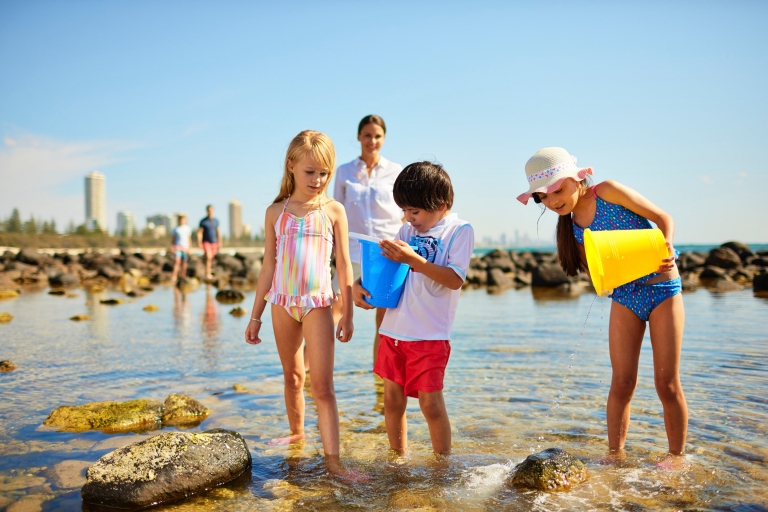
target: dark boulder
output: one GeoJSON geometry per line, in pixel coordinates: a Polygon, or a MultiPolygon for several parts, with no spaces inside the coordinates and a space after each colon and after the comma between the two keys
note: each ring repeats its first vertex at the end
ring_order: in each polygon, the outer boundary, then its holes
{"type": "Polygon", "coordinates": [[[470,284],[480,286],[487,284],[487,271],[474,268],[469,268],[467,272],[467,282],[470,284]]]}
{"type": "Polygon", "coordinates": [[[747,264],[747,258],[752,258],[758,255],[746,244],[739,242],[734,241],[730,241],[725,243],[720,246],[724,248],[728,248],[732,250],[738,255],[741,260],[743,264],[747,264]]]}
{"type": "Polygon", "coordinates": [[[244,294],[240,291],[228,289],[229,290],[224,290],[218,291],[215,297],[218,302],[229,304],[242,302],[245,298],[244,294]]]}
{"type": "Polygon", "coordinates": [[[750,263],[752,265],[763,267],[768,267],[768,256],[758,256],[760,257],[753,258],[750,263]]]}
{"type": "Polygon", "coordinates": [[[79,279],[76,275],[69,273],[61,273],[57,276],[49,279],[49,284],[53,287],[59,287],[74,286],[79,284],[79,279]]]}
{"type": "Polygon", "coordinates": [[[98,275],[105,277],[111,280],[116,280],[122,277],[124,273],[122,268],[116,264],[110,265],[105,265],[98,268],[98,275]]]}
{"type": "Polygon", "coordinates": [[[251,467],[252,459],[244,439],[238,433],[221,429],[215,429],[200,433],[178,432],[167,432],[116,450],[104,456],[87,470],[87,481],[80,492],[84,503],[124,509],[137,509],[157,504],[171,502],[234,480],[251,467]]]}
{"type": "Polygon", "coordinates": [[[706,265],[713,266],[725,269],[737,268],[742,265],[741,259],[735,251],[727,247],[719,247],[711,250],[706,261],[706,265]]]}
{"type": "Polygon", "coordinates": [[[517,266],[526,272],[532,272],[534,268],[538,267],[538,263],[532,253],[528,252],[523,252],[518,255],[518,259],[517,266]]]}
{"type": "Polygon", "coordinates": [[[18,252],[16,256],[16,260],[29,265],[39,265],[45,261],[46,261],[47,257],[46,255],[39,253],[36,249],[30,248],[23,248],[18,252]]]}
{"type": "Polygon", "coordinates": [[[706,259],[694,253],[682,253],[677,261],[678,268],[682,271],[686,271],[695,269],[704,266],[706,259]]]}
{"type": "Polygon", "coordinates": [[[712,282],[707,284],[707,289],[712,292],[717,293],[725,293],[725,292],[742,290],[743,286],[733,280],[730,276],[725,275],[718,278],[712,282]]]}
{"type": "Polygon", "coordinates": [[[125,271],[128,271],[132,269],[136,269],[140,270],[147,267],[147,263],[143,260],[134,256],[130,255],[124,258],[122,265],[125,271]]]}
{"type": "Polygon", "coordinates": [[[562,269],[559,264],[548,263],[537,266],[532,272],[532,286],[537,287],[555,287],[570,282],[570,280],[562,269]]]}
{"type": "Polygon", "coordinates": [[[488,269],[498,268],[503,272],[513,272],[515,269],[515,264],[513,263],[509,253],[500,249],[495,249],[481,258],[486,262],[488,269]]]}
{"type": "Polygon", "coordinates": [[[718,278],[723,276],[727,273],[724,269],[714,266],[706,266],[698,276],[705,279],[710,278],[718,278]]]}
{"type": "Polygon", "coordinates": [[[487,270],[487,282],[488,286],[494,286],[500,288],[509,288],[513,286],[514,282],[512,278],[507,275],[500,268],[494,267],[487,270]]]}
{"type": "Polygon", "coordinates": [[[754,292],[768,292],[768,273],[763,273],[754,277],[753,282],[753,288],[754,292]]]}
{"type": "Polygon", "coordinates": [[[513,486],[547,491],[566,490],[585,481],[587,477],[587,468],[581,461],[560,448],[551,448],[529,456],[516,467],[514,473],[508,481],[513,486]]]}
{"type": "Polygon", "coordinates": [[[236,274],[242,271],[244,267],[242,260],[230,255],[222,253],[216,254],[216,261],[218,265],[226,269],[231,273],[236,274]]]}

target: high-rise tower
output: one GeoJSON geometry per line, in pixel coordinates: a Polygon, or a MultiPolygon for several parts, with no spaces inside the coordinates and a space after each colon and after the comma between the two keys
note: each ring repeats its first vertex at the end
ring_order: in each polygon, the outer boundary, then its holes
{"type": "Polygon", "coordinates": [[[242,235],[243,230],[242,227],[242,206],[240,202],[234,199],[229,202],[229,223],[230,239],[233,240],[239,239],[242,235]]]}
{"type": "Polygon", "coordinates": [[[121,211],[117,213],[117,223],[116,236],[122,236],[131,237],[134,235],[135,227],[135,222],[133,213],[126,211],[121,211]]]}
{"type": "Polygon", "coordinates": [[[107,227],[106,214],[106,182],[104,174],[94,170],[85,177],[85,215],[86,219],[85,224],[88,229],[106,231],[107,227]]]}

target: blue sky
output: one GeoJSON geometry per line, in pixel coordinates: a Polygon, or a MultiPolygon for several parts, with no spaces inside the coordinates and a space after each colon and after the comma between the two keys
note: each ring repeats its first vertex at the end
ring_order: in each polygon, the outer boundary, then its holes
{"type": "MultiPolygon", "coordinates": [[[[119,210],[132,210],[143,226],[145,215],[186,210],[194,220],[213,202],[223,223],[227,221],[226,205],[233,197],[243,202],[244,221],[262,227],[264,210],[276,193],[286,146],[295,133],[308,127],[326,132],[334,140],[340,164],[357,156],[356,125],[362,116],[375,112],[386,119],[389,134],[382,155],[402,164],[424,159],[441,161],[453,178],[456,195],[454,211],[474,224],[478,237],[518,232],[536,238],[538,206],[522,206],[513,198],[527,188],[523,170],[526,160],[540,147],[561,145],[595,170],[595,180],[613,179],[635,188],[675,217],[678,243],[768,242],[768,226],[765,222],[768,139],[768,2],[375,2],[256,2],[84,1],[52,2],[0,0],[0,217],[17,205],[26,219],[30,213],[64,223],[84,221],[83,176],[96,169],[106,174],[110,229],[119,210]]],[[[550,211],[539,222],[538,237],[551,241],[556,217],[550,211]]]]}

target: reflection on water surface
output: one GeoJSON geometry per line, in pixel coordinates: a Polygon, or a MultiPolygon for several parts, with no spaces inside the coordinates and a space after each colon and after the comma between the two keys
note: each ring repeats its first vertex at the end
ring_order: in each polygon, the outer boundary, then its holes
{"type": "Polygon", "coordinates": [[[286,433],[280,367],[273,341],[254,348],[241,341],[248,317],[236,318],[213,299],[214,290],[201,288],[187,296],[167,288],[117,306],[100,305],[99,300],[119,295],[111,291],[70,298],[50,296],[43,291],[0,302],[0,310],[14,314],[13,322],[0,326],[1,359],[11,359],[20,369],[0,376],[0,508],[20,498],[39,501],[44,511],[80,509],[79,490],[58,490],[42,470],[64,460],[93,461],[117,447],[150,434],[57,433],[39,427],[49,412],[59,405],[145,397],[163,400],[170,392],[187,393],[214,411],[197,429],[228,428],[242,433],[255,456],[252,474],[226,486],[161,509],[167,510],[414,509],[495,509],[570,510],[577,508],[636,510],[659,508],[729,508],[743,502],[768,504],[768,443],[765,436],[768,399],[768,301],[747,291],[715,296],[704,290],[685,295],[687,318],[681,372],[691,417],[687,451],[688,468],[677,472],[660,470],[656,464],[667,450],[661,408],[653,388],[650,343],[644,344],[626,456],[618,461],[606,457],[604,405],[610,379],[607,343],[609,300],[587,294],[571,298],[525,289],[492,296],[480,290],[464,292],[455,324],[445,393],[454,432],[454,455],[441,461],[431,456],[428,432],[414,399],[409,408],[412,455],[398,460],[388,454],[381,392],[369,371],[373,316],[356,309],[356,338],[347,345],[337,344],[336,383],[341,420],[342,454],[347,463],[373,476],[369,484],[349,487],[326,478],[310,395],[307,416],[309,437],[304,444],[286,448],[266,446],[267,440],[286,433]],[[505,488],[504,479],[526,455],[553,446],[564,448],[588,462],[590,481],[570,492],[550,494],[505,488]],[[91,321],[69,322],[75,314],[90,314],[91,321]],[[157,303],[159,311],[147,314],[142,307],[157,303]]]}

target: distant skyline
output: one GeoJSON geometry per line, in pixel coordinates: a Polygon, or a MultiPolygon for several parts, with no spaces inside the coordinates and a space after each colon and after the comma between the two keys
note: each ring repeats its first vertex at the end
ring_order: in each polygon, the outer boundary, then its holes
{"type": "Polygon", "coordinates": [[[0,9],[0,218],[17,206],[23,218],[55,219],[58,226],[83,223],[84,177],[94,170],[106,175],[107,225],[115,231],[117,211],[131,211],[139,225],[150,215],[186,211],[195,225],[212,203],[221,222],[228,224],[229,201],[235,197],[242,203],[242,222],[258,233],[264,222],[264,211],[278,192],[285,149],[296,132],[311,127],[332,136],[340,164],[357,157],[356,124],[365,114],[379,113],[389,126],[383,156],[404,165],[424,159],[441,162],[453,178],[456,195],[453,211],[473,224],[478,239],[515,233],[544,242],[553,240],[556,216],[530,203],[526,208],[513,199],[527,188],[523,170],[526,160],[540,147],[561,145],[595,170],[595,180],[614,179],[636,189],[675,217],[678,243],[720,243],[730,239],[768,244],[768,225],[764,224],[768,114],[768,2],[486,2],[290,3],[102,2],[75,0],[70,2],[5,0],[0,9]]]}

